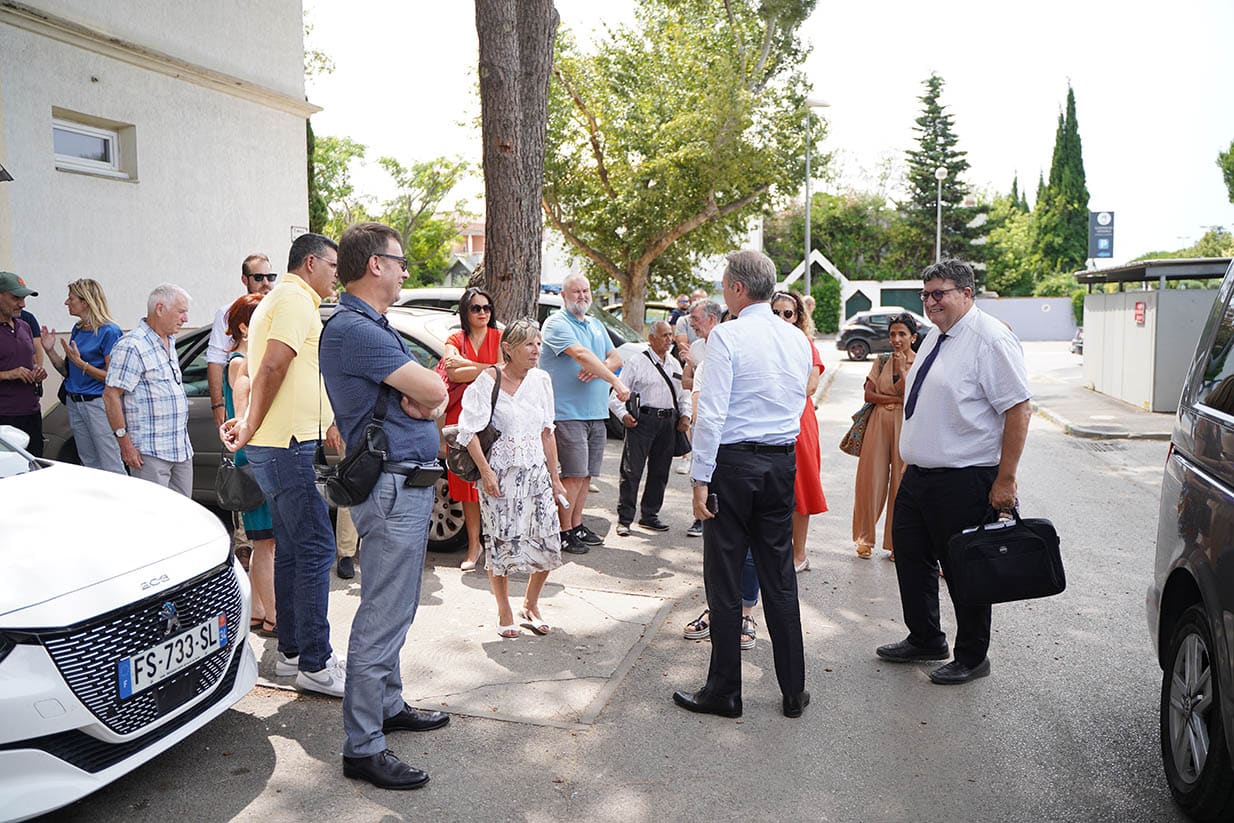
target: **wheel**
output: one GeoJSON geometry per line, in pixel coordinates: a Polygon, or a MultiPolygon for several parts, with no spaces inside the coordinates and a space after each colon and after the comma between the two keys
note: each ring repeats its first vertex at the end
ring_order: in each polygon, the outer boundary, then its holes
{"type": "Polygon", "coordinates": [[[1184,612],[1174,629],[1163,675],[1160,703],[1160,735],[1164,770],[1175,802],[1194,819],[1204,821],[1230,820],[1234,815],[1234,775],[1227,746],[1221,706],[1219,679],[1209,625],[1202,605],[1195,605],[1184,612]]]}
{"type": "Polygon", "coordinates": [[[462,504],[449,497],[447,478],[444,474],[436,483],[434,503],[429,522],[427,550],[435,552],[454,552],[463,549],[467,543],[466,531],[462,504]]]}
{"type": "Polygon", "coordinates": [[[849,359],[855,361],[864,361],[869,356],[870,348],[867,342],[861,339],[853,339],[848,343],[846,348],[849,359]]]}

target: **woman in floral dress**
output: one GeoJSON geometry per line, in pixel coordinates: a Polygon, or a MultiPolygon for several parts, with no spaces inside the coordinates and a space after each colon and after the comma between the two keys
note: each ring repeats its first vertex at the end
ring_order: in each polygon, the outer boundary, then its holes
{"type": "Polygon", "coordinates": [[[482,474],[480,499],[486,566],[498,608],[498,634],[505,639],[520,635],[509,599],[507,574],[512,570],[531,573],[518,618],[536,634],[548,634],[549,627],[540,614],[539,597],[551,569],[561,565],[556,496],[566,493],[559,476],[554,430],[554,400],[549,374],[537,368],[541,350],[540,330],[534,321],[523,319],[506,326],[500,344],[506,365],[500,371],[500,391],[491,417],[500,434],[486,459],[474,434],[485,428],[489,421],[496,367],[484,370],[464,392],[457,441],[468,448],[482,474]]]}

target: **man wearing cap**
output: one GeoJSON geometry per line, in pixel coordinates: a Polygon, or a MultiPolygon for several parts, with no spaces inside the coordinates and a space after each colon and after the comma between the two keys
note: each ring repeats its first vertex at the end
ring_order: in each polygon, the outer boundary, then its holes
{"type": "Polygon", "coordinates": [[[43,451],[42,421],[36,389],[48,375],[35,361],[35,347],[30,326],[20,318],[27,296],[38,297],[38,293],[27,287],[23,279],[11,272],[0,272],[0,425],[11,425],[27,433],[30,439],[27,449],[31,454],[42,457],[43,451]]]}

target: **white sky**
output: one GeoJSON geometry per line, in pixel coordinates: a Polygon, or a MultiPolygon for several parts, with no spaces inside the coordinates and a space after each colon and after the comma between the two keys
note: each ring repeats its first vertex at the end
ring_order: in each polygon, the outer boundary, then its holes
{"type": "MultiPolygon", "coordinates": [[[[1065,102],[1068,79],[1074,85],[1091,209],[1116,212],[1115,263],[1149,251],[1189,246],[1212,224],[1234,228],[1234,207],[1228,200],[1215,157],[1234,140],[1234,3],[1229,0],[1118,0],[1037,0],[1029,4],[974,0],[851,2],[822,0],[802,32],[814,51],[806,65],[815,93],[832,104],[822,112],[831,126],[824,148],[835,153],[839,183],[874,188],[868,177],[886,157],[902,164],[903,152],[914,146],[912,126],[920,111],[921,82],[934,70],[946,80],[943,102],[954,116],[959,143],[972,166],[965,180],[972,188],[1006,192],[1016,173],[1031,202],[1039,172],[1048,173],[1057,116],[1065,102]]],[[[368,146],[371,159],[388,153],[405,162],[457,154],[480,166],[474,4],[468,0],[413,0],[409,2],[303,0],[308,20],[315,28],[308,45],[324,50],[335,61],[337,71],[310,84],[309,99],[325,110],[312,118],[318,135],[346,135],[368,146]]],[[[563,23],[582,35],[631,19],[631,0],[555,0],[563,23]]],[[[361,189],[382,196],[382,173],[372,163],[355,177],[361,189]]],[[[480,211],[479,179],[460,190],[473,210],[480,211]]]]}

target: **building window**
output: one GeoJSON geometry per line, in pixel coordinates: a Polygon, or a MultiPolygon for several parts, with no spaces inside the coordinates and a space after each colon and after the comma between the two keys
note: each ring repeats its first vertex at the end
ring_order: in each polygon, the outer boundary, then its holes
{"type": "Polygon", "coordinates": [[[60,109],[53,109],[52,138],[56,169],[131,180],[136,178],[134,127],[129,125],[71,113],[60,109]]]}

